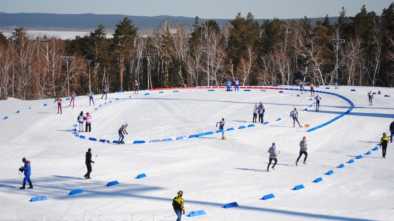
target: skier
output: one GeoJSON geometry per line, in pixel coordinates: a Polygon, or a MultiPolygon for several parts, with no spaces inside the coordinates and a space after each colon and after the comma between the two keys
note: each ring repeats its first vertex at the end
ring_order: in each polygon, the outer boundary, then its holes
{"type": "Polygon", "coordinates": [[[276,144],[274,143],[272,143],[272,145],[269,149],[268,151],[269,155],[269,162],[267,166],[267,172],[269,172],[269,169],[272,162],[273,162],[273,164],[271,168],[274,169],[276,165],[278,160],[277,159],[276,144]]]}
{"type": "Polygon", "coordinates": [[[390,142],[391,144],[393,139],[394,133],[394,120],[390,125],[390,142]]]}
{"type": "Polygon", "coordinates": [[[94,97],[92,92],[90,91],[88,95],[89,97],[89,106],[91,106],[91,104],[95,105],[94,102],[94,97]]]}
{"type": "Polygon", "coordinates": [[[173,198],[172,205],[175,213],[177,217],[176,221],[181,221],[182,215],[186,214],[185,213],[184,205],[183,192],[184,191],[178,191],[177,196],[173,198]]]}
{"type": "Polygon", "coordinates": [[[300,84],[299,85],[301,94],[303,94],[304,90],[304,82],[300,82],[300,84]]]}
{"type": "Polygon", "coordinates": [[[122,125],[121,126],[118,131],[119,137],[119,142],[120,144],[124,144],[124,136],[128,134],[128,132],[126,130],[128,126],[128,124],[126,123],[122,125]]]}
{"type": "Polygon", "coordinates": [[[75,91],[73,91],[71,97],[70,96],[70,101],[69,106],[72,106],[73,109],[75,106],[75,101],[76,95],[75,91]]]}
{"type": "Polygon", "coordinates": [[[240,82],[237,78],[235,81],[234,88],[235,92],[239,91],[240,89],[240,82]]]}
{"type": "Polygon", "coordinates": [[[222,121],[220,121],[216,123],[216,127],[219,127],[219,132],[220,130],[222,137],[220,138],[224,140],[225,139],[224,134],[224,129],[225,121],[223,117],[221,120],[222,121]]]}
{"type": "Polygon", "coordinates": [[[231,88],[232,84],[231,80],[227,80],[226,85],[226,90],[227,92],[231,91],[231,88]]]}
{"type": "Polygon", "coordinates": [[[316,94],[315,99],[316,112],[319,112],[320,104],[320,102],[322,98],[318,95],[317,96],[316,94]]]}
{"type": "Polygon", "coordinates": [[[59,97],[58,96],[55,100],[55,101],[57,104],[57,114],[62,114],[62,99],[59,97]]]}
{"type": "Polygon", "coordinates": [[[389,138],[386,133],[383,133],[382,137],[381,138],[380,144],[382,148],[382,155],[384,159],[386,155],[387,146],[389,139],[389,138]]]}
{"type": "Polygon", "coordinates": [[[109,86],[107,85],[105,85],[103,90],[103,94],[102,94],[101,98],[102,100],[105,96],[105,100],[107,100],[109,91],[109,86]]]}
{"type": "Polygon", "coordinates": [[[315,91],[314,87],[315,89],[314,84],[311,84],[310,86],[310,90],[311,96],[314,96],[315,92],[315,91]]]}
{"type": "Polygon", "coordinates": [[[139,90],[139,83],[137,79],[134,81],[134,93],[137,94],[138,94],[139,90]]]}
{"type": "Polygon", "coordinates": [[[87,152],[85,154],[85,163],[87,170],[86,174],[84,175],[85,179],[90,179],[90,175],[92,171],[92,163],[96,163],[92,160],[92,156],[91,149],[90,147],[87,152]]]}
{"type": "Polygon", "coordinates": [[[83,130],[83,128],[84,124],[83,126],[84,120],[83,111],[81,111],[77,118],[77,120],[79,127],[79,132],[82,132],[83,130]]]}
{"type": "Polygon", "coordinates": [[[91,127],[92,117],[90,113],[88,112],[87,111],[85,118],[85,132],[91,132],[91,127]]]}
{"type": "Polygon", "coordinates": [[[265,122],[264,121],[264,117],[265,109],[264,105],[260,102],[258,108],[258,121],[261,123],[265,122]]]}
{"type": "Polygon", "coordinates": [[[373,95],[372,91],[369,91],[368,94],[369,105],[372,106],[373,104],[373,95]]]}
{"type": "Polygon", "coordinates": [[[253,123],[255,123],[257,122],[258,108],[258,107],[257,103],[256,103],[253,110],[253,121],[252,119],[253,123]]]}
{"type": "Polygon", "coordinates": [[[23,158],[22,161],[24,165],[21,167],[19,169],[20,172],[23,172],[24,176],[23,183],[20,189],[25,189],[26,182],[27,183],[29,183],[29,189],[32,189],[33,187],[32,182],[30,176],[31,178],[31,166],[30,161],[29,161],[25,158],[23,158]]]}
{"type": "Polygon", "coordinates": [[[293,108],[295,109],[290,112],[290,117],[292,118],[293,122],[293,127],[295,127],[295,123],[296,123],[300,126],[298,127],[302,127],[300,123],[299,124],[298,116],[298,112],[296,108],[293,108]]]}
{"type": "Polygon", "coordinates": [[[302,155],[304,155],[304,159],[303,163],[305,164],[308,156],[307,150],[307,146],[306,137],[304,136],[302,140],[301,140],[299,145],[300,147],[299,155],[296,161],[296,166],[297,166],[300,159],[302,155]]]}

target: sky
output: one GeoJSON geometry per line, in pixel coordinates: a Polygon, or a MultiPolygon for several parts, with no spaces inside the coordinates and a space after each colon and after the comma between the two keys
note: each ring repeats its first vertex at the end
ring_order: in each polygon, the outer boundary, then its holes
{"type": "Polygon", "coordinates": [[[239,12],[245,16],[249,11],[257,18],[298,18],[306,16],[309,17],[323,17],[328,14],[330,16],[337,16],[342,7],[345,7],[347,15],[351,16],[359,12],[364,3],[369,11],[374,11],[380,14],[383,8],[387,8],[394,0],[65,0],[0,0],[0,12],[33,12],[56,13],[84,13],[107,14],[137,15],[148,16],[166,15],[208,18],[233,18],[239,12]]]}

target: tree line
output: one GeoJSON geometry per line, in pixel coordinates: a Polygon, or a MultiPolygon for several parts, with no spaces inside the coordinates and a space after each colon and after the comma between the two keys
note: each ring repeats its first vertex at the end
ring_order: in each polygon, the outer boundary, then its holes
{"type": "Polygon", "coordinates": [[[74,90],[77,94],[100,93],[107,87],[112,91],[132,90],[135,80],[139,82],[141,88],[147,89],[163,87],[208,86],[220,86],[227,80],[239,79],[242,85],[264,85],[295,84],[303,82],[319,85],[335,84],[344,85],[394,86],[394,2],[379,15],[363,6],[358,14],[352,17],[347,16],[343,8],[334,23],[327,16],[320,21],[314,22],[307,18],[295,20],[283,20],[275,19],[262,21],[255,19],[250,12],[245,16],[239,14],[222,28],[213,20],[201,20],[197,18],[191,30],[178,26],[165,23],[159,28],[148,35],[139,33],[137,27],[126,17],[116,25],[112,38],[108,38],[104,26],[100,25],[87,36],[68,40],[43,37],[29,39],[23,28],[16,28],[9,38],[0,33],[0,97],[5,98],[9,96],[27,99],[62,96],[69,96],[74,90]]]}

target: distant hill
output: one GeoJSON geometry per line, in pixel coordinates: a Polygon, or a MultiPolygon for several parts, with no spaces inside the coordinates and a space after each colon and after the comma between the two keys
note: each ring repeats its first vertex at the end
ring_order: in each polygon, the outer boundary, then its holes
{"type": "MultiPolygon", "coordinates": [[[[128,17],[141,31],[154,29],[160,27],[161,24],[166,21],[171,24],[176,24],[191,28],[196,19],[191,17],[169,16],[155,16],[151,17],[147,16],[137,16],[115,15],[84,14],[59,14],[37,13],[4,13],[0,12],[0,28],[7,29],[18,27],[23,27],[33,29],[65,29],[80,30],[93,29],[100,24],[104,25],[108,29],[114,29],[116,24],[125,17],[128,17]]],[[[222,26],[229,20],[221,19],[214,19],[222,26]]]]}

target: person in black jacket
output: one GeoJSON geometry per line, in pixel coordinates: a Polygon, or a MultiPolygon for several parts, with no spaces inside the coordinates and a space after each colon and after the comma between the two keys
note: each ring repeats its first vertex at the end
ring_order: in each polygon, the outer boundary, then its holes
{"type": "Polygon", "coordinates": [[[390,125],[390,134],[391,132],[390,137],[390,142],[391,144],[393,139],[394,133],[394,120],[390,125]]]}
{"type": "Polygon", "coordinates": [[[91,148],[89,148],[85,155],[85,162],[87,169],[87,173],[83,176],[87,179],[90,179],[90,175],[92,171],[92,166],[91,164],[95,162],[92,159],[92,157],[91,148]]]}

